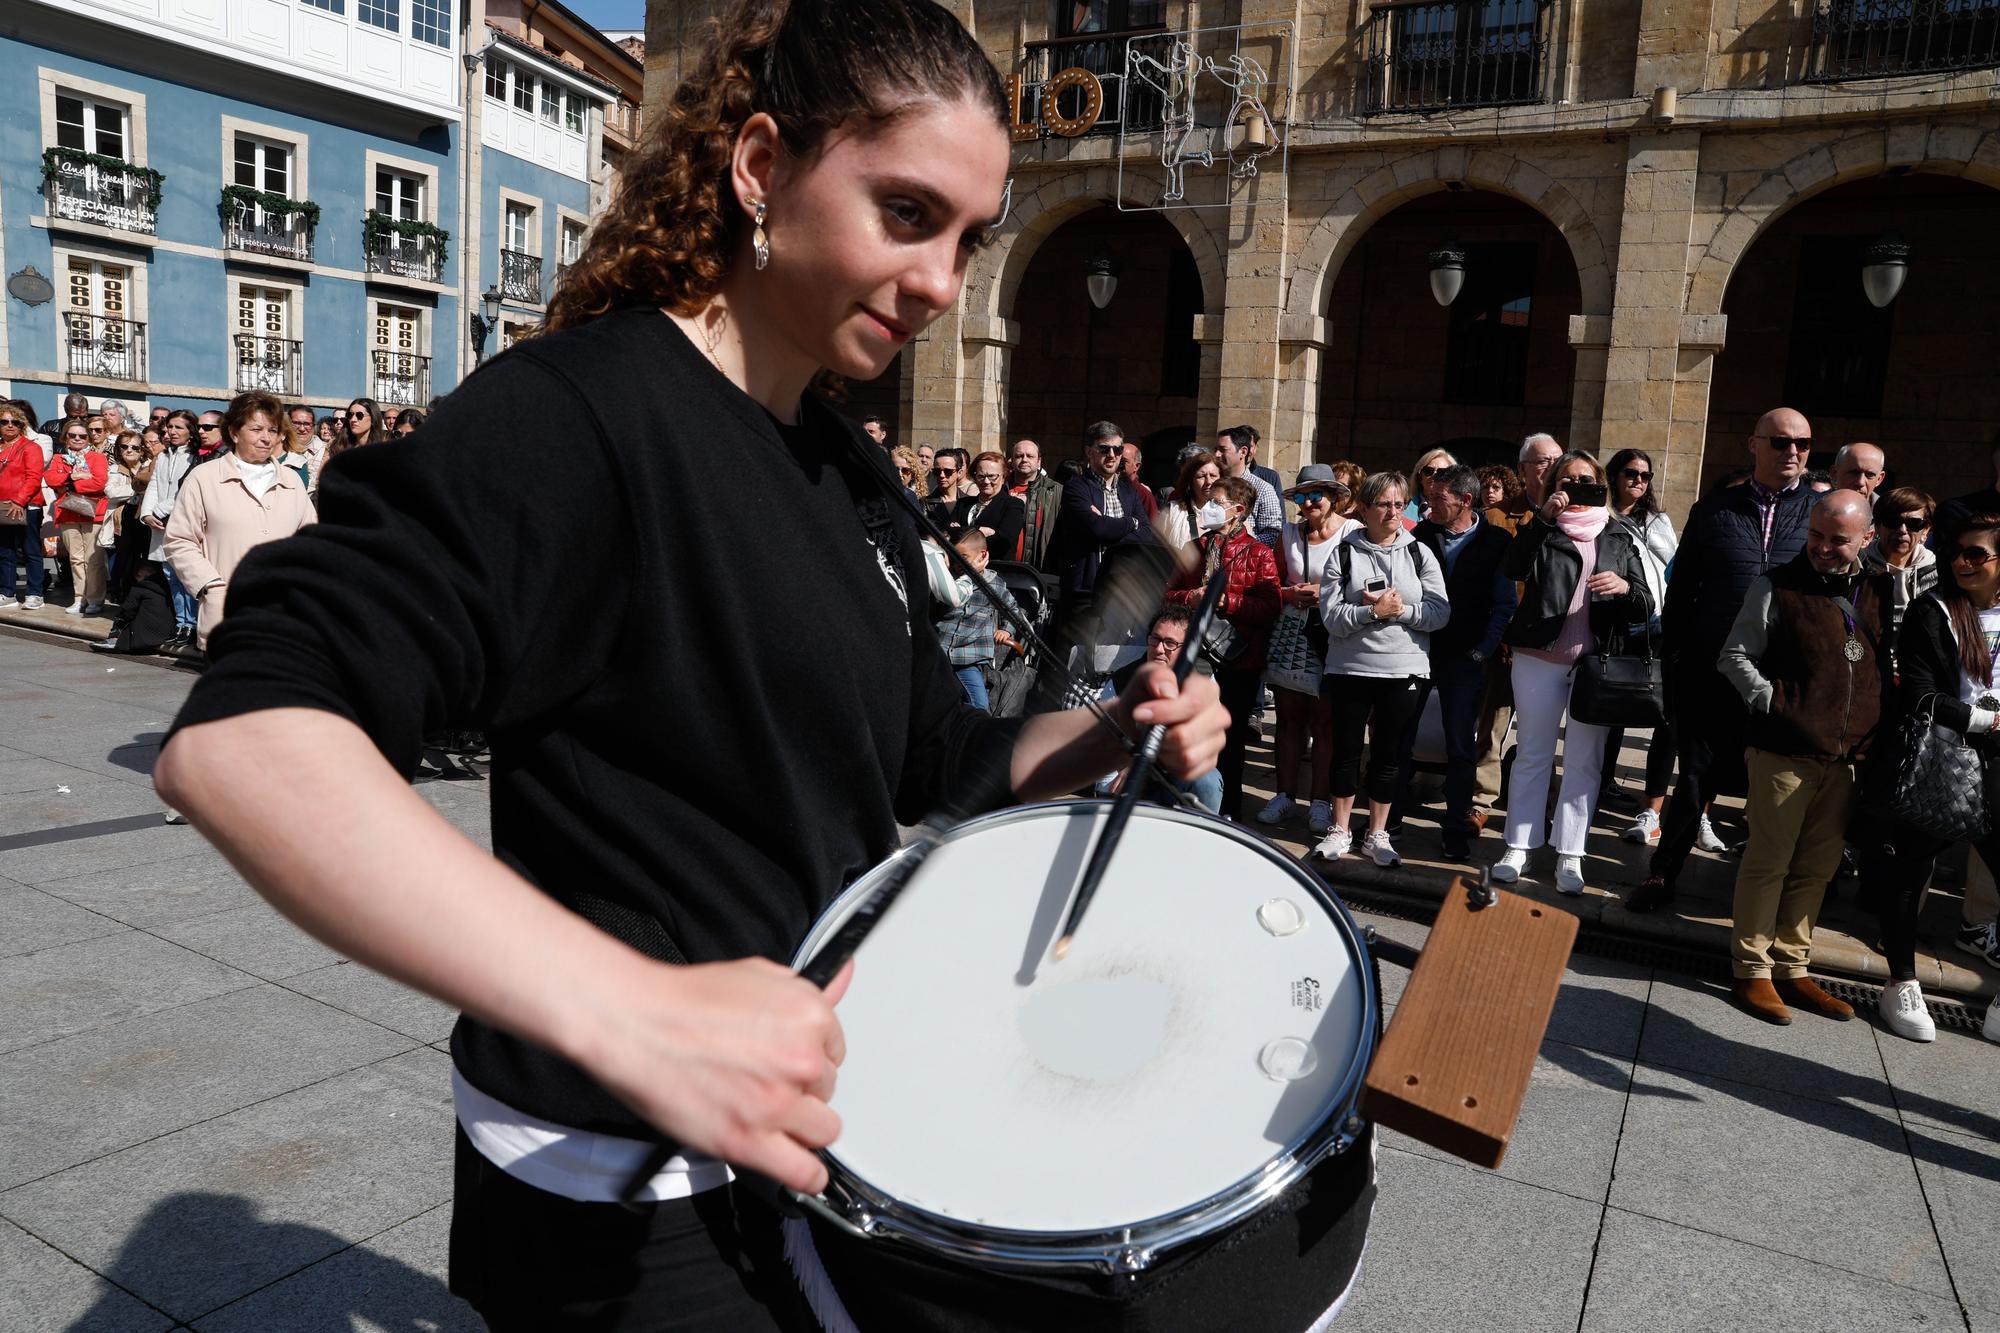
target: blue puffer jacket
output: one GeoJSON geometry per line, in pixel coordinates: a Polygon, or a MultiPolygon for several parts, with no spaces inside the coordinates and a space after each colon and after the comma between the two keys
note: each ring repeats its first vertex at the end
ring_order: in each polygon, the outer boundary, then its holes
{"type": "Polygon", "coordinates": [[[1769,550],[1764,549],[1761,511],[1748,484],[1732,486],[1694,505],[1675,558],[1662,616],[1662,633],[1667,653],[1685,666],[1714,666],[1753,579],[1788,563],[1804,548],[1808,514],[1816,495],[1803,483],[1778,497],[1769,550]]]}

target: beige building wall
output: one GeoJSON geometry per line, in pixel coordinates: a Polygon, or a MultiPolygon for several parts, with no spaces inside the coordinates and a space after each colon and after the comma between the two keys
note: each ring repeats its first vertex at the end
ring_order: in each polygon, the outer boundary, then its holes
{"type": "MultiPolygon", "coordinates": [[[[1332,336],[1352,321],[1332,308],[1345,264],[1371,229],[1402,205],[1438,191],[1488,190],[1536,210],[1559,235],[1575,274],[1574,307],[1559,332],[1575,355],[1565,410],[1543,425],[1569,443],[1605,451],[1632,445],[1652,451],[1668,508],[1684,512],[1702,480],[1740,449],[1737,405],[1711,430],[1711,385],[1731,337],[1724,296],[1745,255],[1791,210],[1834,188],[1892,173],[1937,173],[2000,188],[2000,113],[1991,101],[1992,70],[1806,84],[1812,4],[1774,8],[1760,0],[1558,0],[1551,17],[1548,100],[1538,105],[1456,109],[1447,114],[1359,116],[1366,0],[1310,4],[1263,0],[1182,0],[1167,7],[1174,27],[1285,20],[1293,25],[1288,173],[1269,170],[1222,209],[1168,208],[1153,214],[1179,232],[1202,276],[1205,302],[1191,329],[1202,349],[1194,412],[1197,436],[1238,420],[1258,424],[1279,470],[1335,455],[1320,416],[1330,370],[1349,365],[1332,336]],[[1655,116],[1655,89],[1672,89],[1673,118],[1655,116]]],[[[1115,136],[1037,139],[1015,144],[1013,210],[998,243],[978,258],[957,307],[909,348],[899,417],[913,437],[975,449],[1001,444],[1029,386],[1013,382],[1022,281],[1038,248],[1070,217],[1119,202],[1115,136]]],[[[1879,422],[1840,425],[1881,435],[1902,478],[1943,492],[1986,471],[1985,442],[1998,422],[1905,395],[1879,422]],[[1958,414],[1950,432],[1932,428],[1937,414],[1958,414]]],[[[1004,75],[1022,70],[1024,45],[1051,36],[1053,0],[953,0],[1004,75]]],[[[648,30],[648,96],[662,97],[689,59],[675,43],[713,4],[652,0],[648,30]]],[[[1125,162],[1125,203],[1145,206],[1159,190],[1160,164],[1135,154],[1125,162]]],[[[1939,233],[1973,254],[1991,245],[1991,233],[1939,233]]],[[[1189,201],[1215,198],[1216,180],[1190,177],[1189,201]]],[[[1767,406],[1780,402],[1782,370],[1765,371],[1767,406]]],[[[1733,377],[1740,397],[1760,391],[1754,371],[1733,377]]],[[[1966,354],[1991,364],[1997,345],[1966,354]]]]}

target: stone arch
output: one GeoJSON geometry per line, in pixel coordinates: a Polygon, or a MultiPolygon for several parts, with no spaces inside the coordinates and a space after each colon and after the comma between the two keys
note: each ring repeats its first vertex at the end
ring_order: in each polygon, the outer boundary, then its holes
{"type": "Polygon", "coordinates": [[[1890,127],[1813,149],[1772,170],[1715,224],[1693,269],[1686,310],[1696,315],[1720,315],[1726,290],[1739,261],[1774,222],[1798,205],[1834,187],[1882,174],[1894,168],[1959,177],[2000,189],[2000,134],[1967,124],[1922,122],[1890,127]]]}
{"type": "Polygon", "coordinates": [[[1288,279],[1285,312],[1289,320],[1309,320],[1322,315],[1332,281],[1355,246],[1377,220],[1414,198],[1460,184],[1509,196],[1538,211],[1567,241],[1578,277],[1583,314],[1608,315],[1612,309],[1613,270],[1611,258],[1588,211],[1567,187],[1530,163],[1498,150],[1439,147],[1390,162],[1363,177],[1333,202],[1304,239],[1288,279]]]}
{"type": "MultiPolygon", "coordinates": [[[[1098,165],[1052,175],[1026,194],[1016,194],[1005,226],[991,247],[980,255],[966,281],[966,310],[972,317],[1007,318],[1020,284],[1042,242],[1071,218],[1098,207],[1148,204],[1164,193],[1165,179],[1156,172],[1126,164],[1122,197],[1117,167],[1098,165]]],[[[1201,279],[1204,314],[1219,323],[1224,306],[1225,278],[1222,241],[1206,218],[1209,213],[1227,210],[1168,208],[1155,210],[1181,237],[1195,261],[1201,279]]]]}

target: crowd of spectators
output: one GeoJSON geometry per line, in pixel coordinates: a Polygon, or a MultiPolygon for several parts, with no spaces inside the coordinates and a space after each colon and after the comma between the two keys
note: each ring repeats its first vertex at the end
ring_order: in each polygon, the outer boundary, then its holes
{"type": "MultiPolygon", "coordinates": [[[[1747,443],[1749,467],[1724,475],[1688,514],[1684,536],[1660,506],[1653,458],[1636,448],[1600,460],[1538,432],[1523,441],[1514,464],[1471,468],[1442,448],[1425,452],[1406,473],[1342,463],[1305,465],[1289,484],[1257,463],[1258,434],[1246,425],[1184,447],[1158,494],[1139,480],[1139,452],[1110,421],[1084,429],[1081,460],[1047,470],[1037,442],[1018,440],[1006,454],[896,446],[891,451],[903,482],[988,579],[1048,599],[1042,621],[1069,660],[1040,665],[1108,690],[1140,660],[1197,652],[1218,682],[1232,723],[1217,775],[1193,795],[1222,816],[1277,827],[1303,818],[1319,857],[1397,865],[1420,734],[1444,759],[1438,853],[1468,865],[1489,821],[1500,822],[1494,879],[1510,883],[1546,865],[1558,893],[1582,895],[1592,879],[1585,838],[1610,797],[1632,810],[1619,832],[1647,861],[1624,907],[1639,914],[1670,907],[1692,849],[1741,853],[1732,912],[1733,1000],[1767,1022],[1790,1023],[1795,1008],[1840,1020],[1853,1010],[1808,977],[1813,927],[1832,880],[1860,869],[1862,902],[1875,909],[1892,982],[1879,1003],[1889,1029],[1918,1042],[1934,1036],[1913,963],[1919,905],[1944,843],[1913,828],[1854,822],[1862,791],[1894,779],[1901,722],[1921,707],[1981,752],[2000,755],[2000,485],[1943,505],[1918,488],[1889,485],[1885,451],[1862,441],[1841,447],[1823,474],[1808,470],[1812,428],[1797,411],[1766,412],[1747,443]],[[1253,811],[1243,793],[1244,750],[1274,711],[1275,794],[1253,811]],[[1607,716],[1577,681],[1611,679],[1616,658],[1644,688],[1644,719],[1607,716]],[[1218,571],[1225,576],[1219,627],[1201,644],[1187,643],[1189,610],[1218,571]],[[1617,756],[1628,743],[1646,752],[1641,785],[1615,794],[1617,756]],[[1712,803],[1721,794],[1747,794],[1744,822],[1727,841],[1712,803]],[[1126,585],[1164,572],[1165,594],[1134,602],[1126,585]]],[[[1022,668],[1029,651],[959,579],[947,595],[946,639],[970,700],[986,708],[995,676],[1022,668]]],[[[1956,946],[2000,967],[2000,905],[1971,892],[1956,946]]],[[[2000,850],[1999,831],[1974,849],[1988,863],[2000,850]]]]}

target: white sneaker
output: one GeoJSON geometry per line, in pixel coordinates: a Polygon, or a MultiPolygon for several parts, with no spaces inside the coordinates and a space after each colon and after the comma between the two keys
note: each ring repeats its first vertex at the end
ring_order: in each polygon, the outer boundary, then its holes
{"type": "Polygon", "coordinates": [[[1337,827],[1331,829],[1315,849],[1315,855],[1329,861],[1338,859],[1352,851],[1352,836],[1350,830],[1344,827],[1337,827]]]}
{"type": "Polygon", "coordinates": [[[1386,831],[1378,832],[1371,831],[1363,839],[1363,851],[1372,857],[1376,864],[1381,867],[1392,867],[1400,864],[1402,859],[1393,846],[1389,835],[1386,831]]]}
{"type": "Polygon", "coordinates": [[[17,599],[11,594],[0,594],[0,609],[13,609],[19,606],[17,599]]]}
{"type": "Polygon", "coordinates": [[[44,599],[38,596],[29,596],[22,601],[21,609],[30,611],[43,609],[44,605],[44,599]]]}
{"type": "Polygon", "coordinates": [[[1308,827],[1312,834],[1322,836],[1330,832],[1332,825],[1330,807],[1330,802],[1323,800],[1314,800],[1309,804],[1308,827]]]}
{"type": "Polygon", "coordinates": [[[1623,840],[1630,843],[1651,845],[1657,844],[1660,834],[1660,821],[1658,812],[1649,809],[1642,809],[1631,824],[1621,835],[1623,840]]]}
{"type": "Polygon", "coordinates": [[[1936,1034],[1935,1024],[1928,1012],[1917,980],[1890,983],[1882,989],[1878,1002],[1878,1011],[1889,1029],[1897,1035],[1916,1042],[1932,1042],[1936,1034]]]}
{"type": "Polygon", "coordinates": [[[1556,872],[1556,887],[1560,893],[1572,896],[1581,895],[1585,888],[1585,880],[1581,864],[1581,857],[1574,855],[1559,855],[1557,859],[1556,872]]]}
{"type": "Polygon", "coordinates": [[[1292,817],[1294,810],[1294,802],[1288,794],[1282,792],[1273,796],[1255,817],[1258,823],[1264,825],[1277,825],[1292,817]]]}
{"type": "Polygon", "coordinates": [[[1527,865],[1529,853],[1526,849],[1509,848],[1504,854],[1492,867],[1492,876],[1495,881],[1502,883],[1515,883],[1527,865]]]}
{"type": "Polygon", "coordinates": [[[84,613],[86,603],[80,598],[76,600],[65,609],[68,613],[74,615],[84,613]]]}
{"type": "Polygon", "coordinates": [[[169,806],[164,811],[164,817],[163,822],[167,825],[185,825],[187,821],[184,815],[169,806]]]}
{"type": "Polygon", "coordinates": [[[2000,1042],[2000,997],[1996,997],[1987,1011],[1982,1027],[1982,1035],[1989,1041],[2000,1042]]]}
{"type": "Polygon", "coordinates": [[[1702,850],[1713,853],[1721,853],[1727,851],[1727,845],[1716,833],[1708,816],[1704,814],[1700,817],[1695,846],[1702,850]]]}

